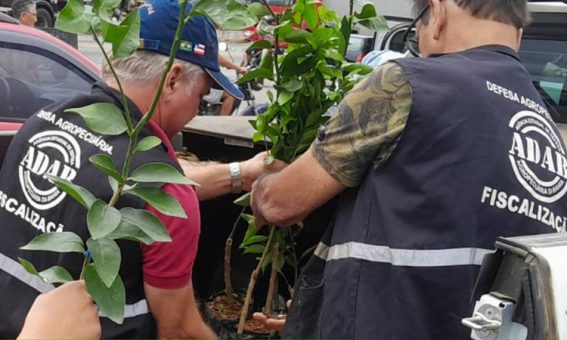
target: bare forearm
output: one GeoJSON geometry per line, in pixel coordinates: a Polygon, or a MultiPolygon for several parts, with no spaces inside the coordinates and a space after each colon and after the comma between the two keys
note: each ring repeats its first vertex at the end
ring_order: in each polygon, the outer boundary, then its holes
{"type": "Polygon", "coordinates": [[[231,192],[231,181],[229,165],[213,162],[183,162],[182,165],[183,170],[186,176],[192,180],[200,184],[200,186],[195,188],[199,200],[202,201],[213,198],[218,197],[231,192]]]}

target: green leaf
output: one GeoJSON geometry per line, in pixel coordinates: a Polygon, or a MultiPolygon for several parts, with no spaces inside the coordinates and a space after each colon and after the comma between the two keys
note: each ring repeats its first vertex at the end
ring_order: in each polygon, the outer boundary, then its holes
{"type": "Polygon", "coordinates": [[[23,250],[32,250],[47,251],[63,253],[75,252],[80,253],[84,253],[84,244],[81,238],[77,234],[70,232],[56,232],[52,233],[47,233],[41,234],[32,239],[29,243],[19,248],[23,250]]]}
{"type": "Polygon", "coordinates": [[[374,5],[370,3],[366,3],[363,7],[360,13],[355,13],[355,18],[357,19],[355,22],[375,31],[388,30],[388,26],[387,22],[384,17],[378,16],[375,9],[374,5]]]}
{"type": "Polygon", "coordinates": [[[238,79],[236,83],[241,84],[247,82],[251,80],[270,79],[273,77],[273,70],[264,68],[258,68],[258,69],[248,72],[238,79]]]}
{"type": "Polygon", "coordinates": [[[91,12],[87,12],[83,4],[83,0],[68,0],[64,8],[59,13],[54,27],[60,30],[71,33],[84,34],[89,32],[91,25],[96,26],[99,20],[91,12]]]}
{"type": "Polygon", "coordinates": [[[162,213],[166,215],[171,216],[182,218],[188,218],[185,212],[179,203],[174,197],[169,194],[164,192],[159,188],[156,187],[140,186],[135,187],[135,188],[125,191],[126,194],[130,194],[140,198],[151,205],[157,210],[162,213]]]}
{"type": "Polygon", "coordinates": [[[250,12],[247,7],[233,0],[199,0],[193,7],[191,15],[192,17],[199,14],[208,16],[212,20],[216,27],[225,30],[237,31],[255,25],[259,19],[255,15],[250,12]]]}
{"type": "Polygon", "coordinates": [[[113,159],[109,156],[105,154],[98,154],[90,157],[89,160],[93,165],[99,169],[105,174],[113,178],[119,182],[124,182],[121,174],[117,169],[116,165],[113,159]]]}
{"type": "Polygon", "coordinates": [[[262,54],[262,57],[259,66],[259,68],[270,70],[270,72],[273,72],[273,65],[274,59],[272,54],[270,50],[264,50],[262,54]]]}
{"type": "Polygon", "coordinates": [[[289,102],[293,97],[294,95],[293,93],[285,91],[281,91],[279,96],[278,99],[278,104],[282,105],[282,106],[289,102]]]}
{"type": "Polygon", "coordinates": [[[250,246],[244,247],[244,251],[243,254],[262,254],[265,248],[265,246],[263,245],[259,245],[255,244],[250,246]]]}
{"type": "Polygon", "coordinates": [[[115,179],[111,177],[107,177],[108,179],[109,185],[113,192],[116,192],[118,189],[118,183],[115,179]]]}
{"type": "Polygon", "coordinates": [[[73,280],[73,278],[69,272],[64,268],[60,266],[53,266],[37,274],[46,282],[51,284],[56,283],[63,283],[68,282],[73,280]]]}
{"type": "Polygon", "coordinates": [[[243,243],[242,243],[240,247],[243,248],[245,248],[253,244],[264,242],[268,239],[268,237],[263,235],[256,235],[249,238],[243,243]]]}
{"type": "Polygon", "coordinates": [[[375,8],[373,4],[369,3],[366,3],[363,7],[361,11],[357,13],[355,13],[355,17],[358,19],[368,19],[377,17],[377,13],[375,8]]]}
{"type": "Polygon", "coordinates": [[[266,40],[259,40],[255,42],[248,46],[247,50],[264,49],[271,49],[272,47],[272,43],[266,40]]]}
{"type": "Polygon", "coordinates": [[[113,58],[120,58],[130,56],[139,47],[140,23],[140,18],[138,9],[133,9],[128,15],[118,26],[108,21],[102,21],[100,26],[103,34],[104,41],[112,44],[113,52],[113,58]]]}
{"type": "Polygon", "coordinates": [[[93,12],[99,16],[104,19],[109,20],[111,19],[114,13],[114,10],[120,5],[122,1],[120,0],[94,0],[93,5],[93,12]]]}
{"type": "Polygon", "coordinates": [[[306,22],[310,28],[311,30],[315,30],[317,28],[319,19],[318,16],[318,12],[317,8],[315,4],[307,4],[304,9],[303,14],[304,17],[306,22]]]}
{"type": "Polygon", "coordinates": [[[261,266],[263,272],[265,271],[268,266],[269,265],[270,265],[272,261],[271,250],[267,253],[269,254],[264,258],[264,261],[261,266]]]}
{"type": "Polygon", "coordinates": [[[18,260],[19,262],[26,271],[27,272],[33,275],[39,275],[38,271],[32,263],[22,258],[18,257],[18,260]]]}
{"type": "Polygon", "coordinates": [[[248,11],[253,14],[259,19],[265,16],[270,14],[269,10],[261,3],[255,2],[257,3],[252,3],[248,5],[248,11]]]}
{"type": "Polygon", "coordinates": [[[295,79],[291,79],[282,85],[282,86],[286,91],[291,92],[295,92],[299,90],[303,87],[303,83],[300,79],[294,78],[295,79]]]}
{"type": "Polygon", "coordinates": [[[233,203],[236,205],[244,207],[249,207],[250,205],[250,193],[245,193],[245,194],[236,199],[233,203]]]}
{"type": "Polygon", "coordinates": [[[253,215],[247,214],[241,214],[240,217],[249,223],[249,225],[254,223],[255,221],[255,219],[253,215]]]}
{"type": "Polygon", "coordinates": [[[96,103],[84,107],[67,109],[65,112],[76,113],[81,115],[89,129],[97,133],[105,135],[119,135],[127,131],[127,125],[122,112],[117,106],[109,103],[96,103]]]}
{"type": "Polygon", "coordinates": [[[360,74],[364,75],[370,73],[374,70],[373,68],[367,65],[362,64],[346,63],[342,68],[343,71],[350,73],[357,72],[360,74]]]}
{"type": "Polygon", "coordinates": [[[115,240],[121,239],[124,240],[128,240],[142,243],[146,245],[153,244],[154,240],[140,229],[139,227],[133,224],[122,221],[116,229],[111,233],[104,237],[115,240]]]}
{"type": "Polygon", "coordinates": [[[340,30],[341,32],[341,39],[340,39],[338,52],[342,55],[345,55],[348,46],[348,42],[349,42],[352,29],[352,24],[351,19],[350,19],[346,16],[344,16],[341,22],[340,30]]]}
{"type": "Polygon", "coordinates": [[[290,52],[286,55],[284,60],[281,65],[282,74],[285,73],[291,76],[297,76],[296,70],[298,65],[298,60],[300,57],[304,57],[308,55],[313,52],[313,48],[310,46],[304,46],[294,50],[290,52]]]}
{"type": "Polygon", "coordinates": [[[152,149],[160,145],[161,144],[161,140],[157,137],[153,136],[148,136],[141,140],[136,146],[136,147],[135,151],[140,152],[147,151],[152,149]]]}
{"type": "Polygon", "coordinates": [[[130,177],[131,180],[139,182],[154,183],[167,183],[186,184],[198,186],[200,185],[188,179],[176,169],[172,166],[167,164],[154,162],[152,163],[143,164],[133,171],[130,177]]]}
{"type": "Polygon", "coordinates": [[[120,210],[122,217],[122,223],[135,226],[141,230],[152,239],[159,242],[170,242],[171,238],[160,219],[148,211],[143,209],[125,208],[120,210]]]}
{"type": "Polygon", "coordinates": [[[102,238],[97,240],[91,239],[87,239],[87,246],[91,253],[96,271],[99,277],[104,283],[106,287],[110,287],[118,275],[121,261],[121,254],[120,249],[116,242],[108,238],[102,238]]]}
{"type": "Polygon", "coordinates": [[[89,209],[96,199],[92,193],[85,188],[63,179],[48,175],[48,179],[54,183],[57,187],[65,192],[78,202],[80,204],[86,208],[89,209]]]}
{"type": "Polygon", "coordinates": [[[84,273],[84,279],[88,290],[100,311],[106,316],[116,323],[122,324],[124,316],[125,300],[125,288],[120,276],[117,276],[115,280],[110,287],[107,287],[98,274],[93,264],[90,264],[86,266],[84,273]]]}
{"type": "Polygon", "coordinates": [[[99,199],[93,204],[87,214],[87,224],[92,238],[96,240],[106,236],[117,228],[121,220],[120,212],[115,208],[110,206],[105,202],[99,199]]]}
{"type": "Polygon", "coordinates": [[[282,36],[282,40],[283,40],[290,43],[305,44],[307,42],[307,38],[311,37],[311,33],[301,29],[293,29],[288,33],[284,36],[282,36]]]}

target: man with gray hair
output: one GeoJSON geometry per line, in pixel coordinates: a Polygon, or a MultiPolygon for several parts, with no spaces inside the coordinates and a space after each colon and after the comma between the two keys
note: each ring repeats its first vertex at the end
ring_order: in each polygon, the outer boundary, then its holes
{"type": "MultiPolygon", "coordinates": [[[[253,211],[258,223],[285,226],[292,225],[334,196],[340,195],[335,216],[300,277],[282,337],[363,340],[450,340],[470,338],[470,329],[461,325],[461,319],[472,315],[471,295],[483,256],[493,250],[496,238],[565,231],[567,182],[564,169],[567,163],[564,143],[528,73],[517,56],[522,29],[529,22],[526,0],[415,0],[417,39],[423,58],[405,58],[386,63],[366,78],[345,97],[335,114],[318,133],[310,150],[281,172],[258,178],[252,192],[253,211]]],[[[282,323],[258,314],[259,319],[276,326],[282,323]]],[[[518,323],[530,318],[517,312],[518,323]]]]}
{"type": "MultiPolygon", "coordinates": [[[[91,191],[95,197],[109,201],[113,193],[107,177],[89,163],[90,156],[102,153],[113,157],[120,169],[130,140],[125,134],[117,136],[100,136],[89,131],[81,117],[65,111],[97,103],[108,103],[123,108],[116,82],[107,69],[103,75],[107,83],[96,83],[91,92],[45,108],[27,121],[12,142],[0,174],[0,254],[0,275],[0,287],[7,295],[0,305],[0,338],[15,338],[27,311],[38,293],[52,289],[52,285],[42,282],[18,269],[17,257],[27,258],[41,270],[53,265],[62,265],[77,278],[81,270],[81,260],[72,255],[42,252],[26,252],[18,249],[37,235],[48,232],[72,231],[87,239],[86,210],[47,179],[46,173],[62,176],[91,191]],[[20,214],[27,211],[29,219],[20,214]]],[[[159,242],[149,245],[128,241],[119,241],[122,261],[120,272],[126,291],[125,319],[122,325],[113,324],[106,316],[101,318],[103,338],[215,338],[214,334],[203,321],[197,309],[191,278],[193,263],[196,257],[200,226],[198,198],[192,186],[166,183],[161,189],[177,199],[188,217],[184,219],[164,215],[140,198],[128,195],[121,198],[117,207],[130,207],[148,210],[161,220],[170,234],[172,241],[168,243],[159,242]]],[[[181,37],[182,42],[174,63],[165,80],[162,93],[151,121],[139,137],[157,136],[163,144],[148,151],[136,152],[131,168],[154,162],[166,163],[182,171],[170,141],[197,113],[200,98],[206,94],[214,83],[238,98],[243,96],[219,70],[216,30],[208,19],[197,15],[184,27],[181,37]]],[[[141,48],[131,56],[112,61],[128,100],[128,108],[133,121],[137,122],[149,109],[174,38],[180,8],[177,0],[152,0],[141,7],[141,48]]],[[[202,168],[204,174],[188,175],[207,190],[206,195],[213,196],[232,191],[235,186],[250,189],[252,181],[262,172],[270,170],[259,155],[251,160],[234,164],[209,164],[202,168]],[[237,169],[240,173],[240,179],[233,177],[237,169]]]]}
{"type": "Polygon", "coordinates": [[[36,5],[34,0],[15,0],[12,4],[11,8],[11,12],[12,16],[18,20],[21,24],[32,27],[36,24],[37,20],[37,10],[36,5]]]}

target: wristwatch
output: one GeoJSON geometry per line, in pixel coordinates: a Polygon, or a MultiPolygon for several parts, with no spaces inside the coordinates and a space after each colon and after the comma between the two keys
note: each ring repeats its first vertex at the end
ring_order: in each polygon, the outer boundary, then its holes
{"type": "Polygon", "coordinates": [[[231,183],[232,193],[241,193],[242,191],[242,182],[241,175],[240,166],[238,162],[233,162],[229,164],[231,183]]]}

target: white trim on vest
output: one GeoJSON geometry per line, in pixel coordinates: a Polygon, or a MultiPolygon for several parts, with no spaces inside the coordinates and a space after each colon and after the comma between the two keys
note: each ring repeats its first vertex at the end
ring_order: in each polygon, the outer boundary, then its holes
{"type": "Polygon", "coordinates": [[[481,265],[484,256],[495,251],[481,248],[458,248],[429,250],[415,249],[395,249],[385,246],[379,246],[355,242],[351,242],[335,245],[330,247],[321,242],[314,251],[314,255],[328,262],[329,261],[352,258],[381,263],[389,263],[395,266],[420,267],[437,267],[467,265],[481,265]]]}
{"type": "MultiPolygon", "coordinates": [[[[41,293],[45,293],[56,288],[54,285],[45,282],[40,278],[27,272],[20,263],[12,259],[1,253],[0,254],[0,270],[2,270],[41,293]]],[[[129,318],[149,313],[148,303],[146,299],[143,299],[133,304],[127,304],[125,307],[125,312],[124,317],[129,318]]],[[[103,315],[99,312],[99,316],[107,317],[103,315]]]]}

